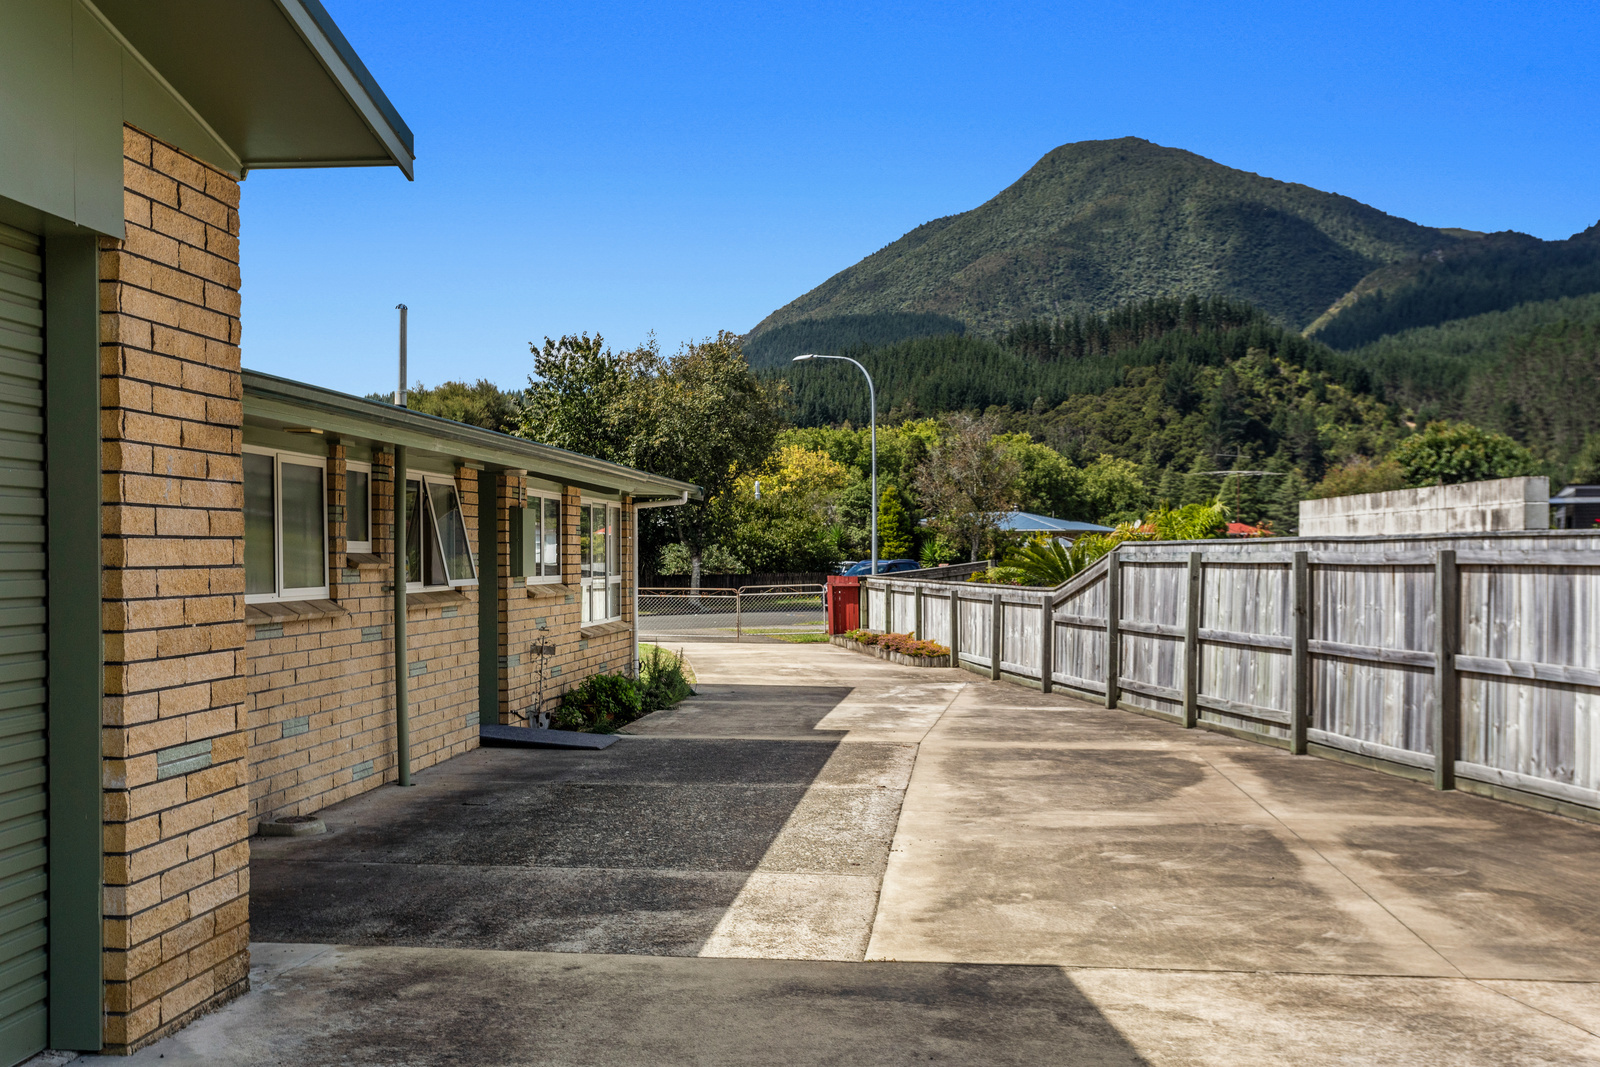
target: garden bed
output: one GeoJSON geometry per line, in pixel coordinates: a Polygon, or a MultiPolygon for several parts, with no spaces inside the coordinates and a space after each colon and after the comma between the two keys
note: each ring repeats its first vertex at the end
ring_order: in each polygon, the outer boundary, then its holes
{"type": "Polygon", "coordinates": [[[858,630],[832,636],[830,640],[833,644],[902,665],[917,667],[951,667],[950,649],[935,642],[916,640],[912,634],[889,634],[858,630]]]}

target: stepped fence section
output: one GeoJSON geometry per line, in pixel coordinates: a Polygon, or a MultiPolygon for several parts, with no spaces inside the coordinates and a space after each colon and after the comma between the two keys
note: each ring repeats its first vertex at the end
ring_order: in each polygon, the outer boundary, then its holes
{"type": "Polygon", "coordinates": [[[1600,812],[1600,534],[1551,532],[1454,536],[1127,543],[1058,589],[1033,589],[897,575],[866,579],[863,624],[949,644],[967,669],[1099,701],[1309,754],[1321,755],[1589,818],[1600,812]]]}

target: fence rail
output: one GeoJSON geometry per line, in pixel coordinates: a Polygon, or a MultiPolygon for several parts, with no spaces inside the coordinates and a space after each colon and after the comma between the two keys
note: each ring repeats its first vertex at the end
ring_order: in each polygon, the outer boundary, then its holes
{"type": "Polygon", "coordinates": [[[747,635],[777,637],[825,633],[824,586],[812,583],[776,584],[735,589],[703,588],[697,593],[674,587],[640,588],[638,595],[638,629],[641,639],[694,637],[741,640],[747,635]]]}
{"type": "Polygon", "coordinates": [[[906,632],[949,645],[967,668],[1080,695],[1305,753],[1355,756],[1413,774],[1426,770],[1438,788],[1459,787],[1600,809],[1600,534],[1552,533],[1364,539],[1299,538],[1262,542],[1129,543],[1056,590],[929,581],[905,575],[866,578],[864,626],[906,632]]]}

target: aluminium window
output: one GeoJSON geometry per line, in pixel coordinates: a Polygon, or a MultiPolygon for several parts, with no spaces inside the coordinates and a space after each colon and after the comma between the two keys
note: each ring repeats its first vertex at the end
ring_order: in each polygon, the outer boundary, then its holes
{"type": "Polygon", "coordinates": [[[580,580],[582,587],[581,624],[588,624],[621,619],[621,509],[617,505],[585,501],[579,507],[580,580]]]}
{"type": "Polygon", "coordinates": [[[372,554],[371,518],[372,514],[371,497],[371,465],[363,462],[346,461],[345,486],[346,552],[372,554]]]}
{"type": "Polygon", "coordinates": [[[447,477],[422,474],[407,478],[404,496],[406,522],[407,590],[454,587],[477,583],[476,562],[471,551],[455,482],[447,477]]]}
{"type": "Polygon", "coordinates": [[[559,496],[529,492],[525,506],[521,509],[520,546],[521,573],[528,584],[560,583],[561,579],[561,500],[559,496]]]}
{"type": "Polygon", "coordinates": [[[326,458],[246,446],[243,458],[246,602],[327,598],[326,458]]]}

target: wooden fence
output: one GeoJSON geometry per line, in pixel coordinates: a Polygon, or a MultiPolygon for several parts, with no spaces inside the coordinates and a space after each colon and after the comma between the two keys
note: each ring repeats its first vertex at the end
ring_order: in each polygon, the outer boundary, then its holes
{"type": "Polygon", "coordinates": [[[1058,589],[1045,590],[888,576],[867,579],[863,624],[950,644],[967,668],[1081,696],[1305,753],[1329,756],[1556,810],[1600,808],[1600,535],[1588,532],[1421,537],[1129,543],[1058,589]]]}

